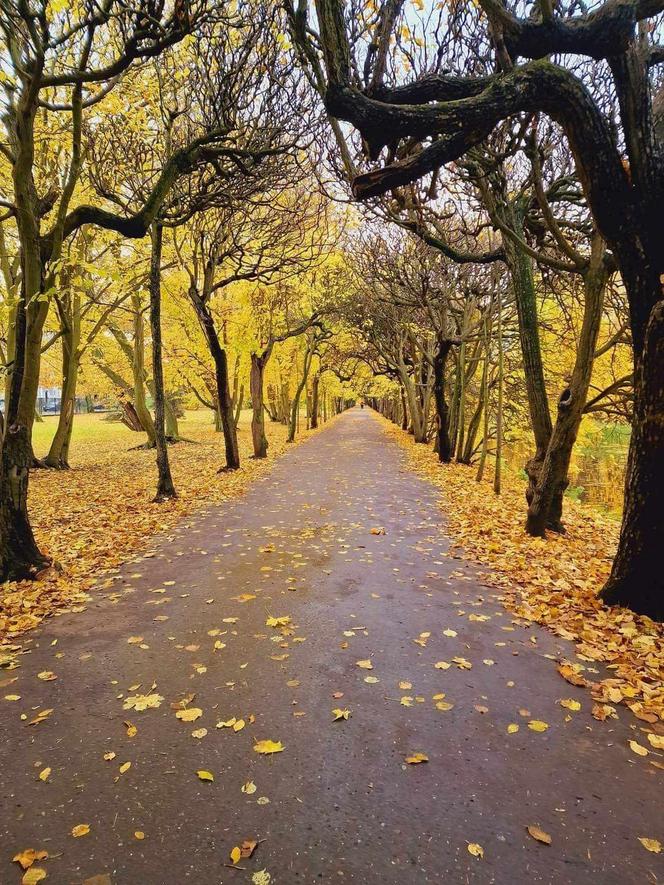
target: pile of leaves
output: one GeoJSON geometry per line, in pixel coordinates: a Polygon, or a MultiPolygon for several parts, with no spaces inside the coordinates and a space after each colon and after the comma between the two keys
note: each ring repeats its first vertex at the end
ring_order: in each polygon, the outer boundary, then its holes
{"type": "MultiPolygon", "coordinates": [[[[72,471],[35,470],[31,475],[29,505],[32,522],[39,545],[58,565],[43,572],[39,580],[7,583],[0,594],[0,642],[14,639],[39,624],[45,617],[65,611],[81,611],[90,591],[105,574],[144,548],[149,538],[174,526],[178,520],[202,506],[221,502],[241,495],[251,481],[269,470],[275,459],[286,450],[287,427],[270,422],[266,428],[269,442],[268,458],[261,460],[250,459],[252,451],[249,419],[243,415],[238,431],[242,468],[238,471],[218,473],[223,463],[223,436],[215,432],[207,413],[200,412],[182,423],[181,433],[192,441],[179,443],[168,448],[178,499],[158,504],[152,502],[156,486],[155,450],[132,449],[139,435],[126,431],[126,441],[118,442],[118,433],[104,434],[105,424],[99,421],[99,436],[93,445],[73,444],[72,471]]],[[[0,647],[0,664],[12,647],[0,647]]],[[[315,430],[303,433],[297,440],[304,439],[315,430]]]]}
{"type": "Polygon", "coordinates": [[[491,569],[481,577],[489,585],[499,588],[502,602],[521,618],[543,625],[561,637],[575,642],[579,659],[604,664],[613,675],[597,682],[583,672],[583,665],[562,663],[558,671],[569,681],[590,687],[599,707],[598,718],[614,704],[625,703],[638,718],[651,723],[664,718],[664,626],[622,608],[604,606],[597,596],[609,573],[618,538],[619,524],[589,507],[566,500],[564,518],[566,535],[547,534],[546,539],[529,537],[525,532],[525,483],[511,473],[504,476],[502,495],[494,495],[489,477],[479,485],[476,481],[476,468],[457,464],[441,465],[430,447],[413,443],[413,437],[383,419],[386,433],[403,447],[412,466],[440,489],[447,529],[461,556],[491,569]]]}

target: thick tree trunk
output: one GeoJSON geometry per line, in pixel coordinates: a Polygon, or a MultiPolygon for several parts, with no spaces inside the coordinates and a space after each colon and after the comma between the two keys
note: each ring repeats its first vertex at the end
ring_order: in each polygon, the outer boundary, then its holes
{"type": "Polygon", "coordinates": [[[569,386],[561,395],[558,402],[557,417],[538,476],[538,480],[529,504],[526,529],[529,534],[543,537],[547,528],[564,531],[562,523],[562,508],[563,496],[568,484],[568,472],[573,448],[581,422],[592,375],[594,356],[601,320],[604,290],[607,280],[607,273],[604,264],[604,247],[600,237],[595,237],[590,266],[584,276],[584,313],[575,362],[569,386]]]}
{"type": "Polygon", "coordinates": [[[159,502],[177,497],[170,468],[165,428],[165,400],[162,355],[161,312],[161,263],[163,239],[163,232],[160,224],[156,221],[150,228],[151,242],[151,253],[149,286],[150,300],[150,323],[152,343],[152,359],[155,417],[154,424],[158,480],[154,502],[159,502]]]}
{"type": "Polygon", "coordinates": [[[449,410],[446,399],[445,390],[446,379],[445,375],[446,363],[451,346],[451,342],[443,339],[438,341],[437,349],[434,355],[434,395],[437,415],[436,442],[436,449],[440,463],[449,463],[452,458],[452,450],[449,429],[449,410]]]}
{"type": "Polygon", "coordinates": [[[625,502],[619,543],[611,574],[600,595],[605,603],[622,605],[660,621],[664,621],[664,571],[661,560],[664,543],[664,520],[662,516],[662,491],[664,487],[664,300],[659,300],[652,310],[646,330],[643,352],[636,363],[634,392],[635,398],[633,422],[625,485],[625,502]]]}
{"type": "Polygon", "coordinates": [[[265,431],[264,381],[264,372],[266,361],[265,354],[252,353],[250,371],[250,391],[252,407],[252,416],[251,427],[254,458],[266,458],[268,449],[268,442],[265,431]]]}
{"type": "Polygon", "coordinates": [[[24,281],[22,289],[22,296],[18,306],[16,324],[16,343],[10,389],[10,395],[5,414],[5,429],[0,456],[0,580],[16,580],[33,577],[38,571],[50,563],[40,551],[35,540],[29,518],[27,507],[29,471],[33,459],[30,433],[27,425],[21,418],[18,408],[22,383],[25,354],[25,340],[24,281]]]}
{"type": "Polygon", "coordinates": [[[16,312],[14,360],[12,370],[9,399],[6,405],[5,428],[0,455],[0,579],[30,577],[49,562],[41,553],[34,538],[27,510],[29,470],[33,460],[31,432],[35,408],[41,346],[41,331],[49,304],[40,299],[44,281],[41,254],[37,195],[33,175],[34,151],[34,121],[37,103],[25,91],[14,114],[14,161],[12,170],[17,226],[21,259],[21,287],[16,312]],[[42,316],[41,327],[37,336],[37,320],[42,316]]]}

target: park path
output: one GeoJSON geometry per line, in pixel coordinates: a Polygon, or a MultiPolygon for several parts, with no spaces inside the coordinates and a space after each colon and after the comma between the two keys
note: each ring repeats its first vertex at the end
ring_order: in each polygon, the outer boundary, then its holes
{"type": "Polygon", "coordinates": [[[12,855],[27,848],[48,850],[46,883],[134,885],[246,883],[266,868],[274,885],[321,882],[402,885],[426,883],[644,883],[664,881],[662,857],[644,850],[637,837],[662,838],[662,773],[629,751],[628,739],[639,736],[637,721],[621,708],[619,721],[596,722],[590,715],[590,695],[562,681],[551,659],[575,658],[573,645],[533,626],[521,625],[477,579],[474,566],[450,555],[435,489],[407,469],[404,457],[369,410],[355,408],[288,454],[242,498],[192,517],[117,574],[82,613],[57,617],[35,634],[16,670],[1,673],[3,704],[0,725],[0,883],[22,881],[12,855]],[[244,840],[260,840],[252,857],[229,869],[229,853],[244,840]],[[160,707],[123,710],[127,697],[161,695],[160,707]],[[253,746],[264,739],[283,743],[284,751],[261,756],[253,746]],[[539,844],[525,830],[533,824],[551,835],[552,845],[539,844]],[[176,718],[177,704],[203,712],[191,722],[176,718]],[[241,731],[215,725],[236,718],[246,721],[241,731]],[[579,713],[560,707],[562,697],[580,701],[579,713]],[[268,617],[292,619],[285,628],[266,626],[268,617]],[[332,721],[335,708],[351,710],[349,720],[332,721]],[[430,761],[408,765],[407,755],[425,753],[430,761]],[[70,835],[79,823],[91,827],[87,836],[70,835]],[[534,720],[549,724],[543,733],[527,727],[534,720]],[[483,857],[471,856],[467,845],[481,845],[483,857]],[[35,724],[27,724],[47,708],[53,711],[35,724]],[[212,773],[213,782],[199,780],[200,770],[212,773]]]}

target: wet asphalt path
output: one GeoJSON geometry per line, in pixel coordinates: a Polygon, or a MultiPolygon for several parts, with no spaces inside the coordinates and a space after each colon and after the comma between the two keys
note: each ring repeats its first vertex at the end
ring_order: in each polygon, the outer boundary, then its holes
{"type": "Polygon", "coordinates": [[[46,883],[120,885],[251,883],[255,873],[266,868],[274,885],[321,882],[402,885],[433,883],[644,883],[664,881],[664,856],[646,852],[636,837],[664,838],[662,773],[631,752],[626,741],[643,736],[628,710],[620,709],[620,721],[597,722],[590,716],[591,695],[562,681],[551,658],[575,658],[572,645],[537,628],[519,624],[475,577],[475,567],[449,555],[435,490],[408,470],[403,456],[367,410],[354,409],[287,455],[242,498],[188,519],[171,535],[156,539],[147,555],[126,565],[81,613],[59,617],[34,634],[16,671],[0,671],[1,884],[22,881],[12,855],[26,847],[49,851],[46,883]],[[229,869],[229,852],[244,840],[261,840],[252,857],[229,869]],[[122,709],[128,697],[157,694],[161,705],[141,711],[122,709]],[[283,752],[261,756],[252,747],[262,739],[282,742],[283,752]],[[533,840],[525,829],[536,824],[553,838],[549,847],[533,840]],[[178,705],[203,711],[194,722],[176,718],[178,705]],[[572,713],[557,704],[562,697],[580,700],[582,710],[572,713]],[[426,763],[408,765],[404,758],[419,751],[429,757],[426,763]],[[284,628],[265,626],[269,616],[292,619],[284,628]],[[234,719],[246,722],[241,731],[215,725],[234,719]],[[335,708],[351,710],[349,720],[332,721],[335,708]],[[527,728],[532,719],[549,724],[542,734],[527,728]],[[75,839],[70,830],[83,823],[90,833],[75,839]],[[484,858],[470,856],[468,843],[481,845],[484,858]],[[197,770],[210,771],[215,781],[200,781],[197,770]],[[37,724],[27,724],[47,708],[53,711],[37,724]],[[356,665],[370,659],[373,670],[356,665]]]}

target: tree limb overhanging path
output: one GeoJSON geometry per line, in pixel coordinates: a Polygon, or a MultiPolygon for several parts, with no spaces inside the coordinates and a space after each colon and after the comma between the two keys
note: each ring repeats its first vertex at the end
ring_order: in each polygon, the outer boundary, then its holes
{"type": "Polygon", "coordinates": [[[173,535],[156,540],[152,552],[122,568],[111,587],[97,593],[85,612],[54,619],[36,635],[16,670],[1,673],[3,704],[0,778],[2,853],[0,882],[21,882],[22,871],[11,857],[30,847],[50,855],[37,863],[54,883],[236,883],[266,869],[276,885],[317,882],[400,883],[530,882],[616,885],[662,881],[661,857],[645,851],[638,837],[661,838],[661,772],[631,752],[628,741],[639,738],[638,721],[621,708],[619,721],[595,722],[588,692],[563,682],[553,660],[576,657],[571,643],[516,620],[478,579],[476,567],[450,554],[434,487],[408,470],[399,448],[386,444],[380,423],[366,410],[354,409],[284,457],[245,497],[185,521],[173,535]],[[252,855],[232,865],[231,852],[246,840],[259,842],[252,855]],[[261,741],[281,742],[284,751],[261,755],[261,741]],[[537,841],[526,830],[530,825],[551,836],[550,846],[537,841]],[[579,701],[581,710],[563,708],[560,699],[579,701]],[[408,764],[420,752],[429,761],[408,764]],[[333,710],[351,711],[335,722],[333,710]]]}

